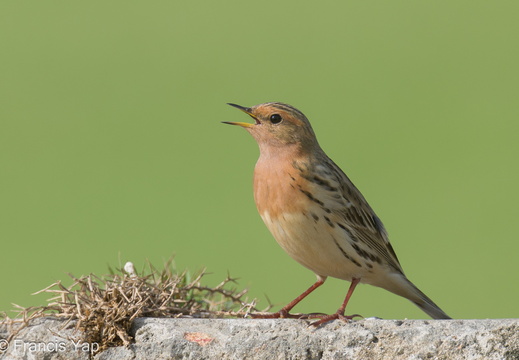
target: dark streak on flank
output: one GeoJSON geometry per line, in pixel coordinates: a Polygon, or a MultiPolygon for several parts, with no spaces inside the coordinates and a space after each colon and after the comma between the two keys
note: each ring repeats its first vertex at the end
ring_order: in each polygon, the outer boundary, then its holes
{"type": "Polygon", "coordinates": [[[358,255],[365,259],[373,261],[378,263],[381,264],[381,259],[377,256],[367,252],[362,249],[356,244],[351,244],[351,245],[358,255]]]}
{"type": "Polygon", "coordinates": [[[310,200],[315,202],[321,206],[324,206],[324,203],[318,199],[317,199],[309,192],[305,190],[301,189],[300,190],[301,192],[307,196],[310,200]]]}
{"type": "Polygon", "coordinates": [[[312,212],[311,215],[315,221],[316,223],[319,219],[319,218],[316,214],[312,212]]]}
{"type": "Polygon", "coordinates": [[[332,238],[334,242],[341,252],[346,259],[347,259],[356,265],[356,266],[361,267],[363,266],[353,258],[354,257],[349,256],[339,244],[336,239],[332,236],[332,238]]]}
{"type": "Polygon", "coordinates": [[[335,192],[338,190],[337,188],[332,186],[328,181],[320,177],[313,175],[314,176],[307,174],[302,173],[301,176],[307,180],[316,184],[328,191],[335,192]]]}
{"type": "Polygon", "coordinates": [[[337,223],[338,226],[345,231],[348,237],[354,242],[358,242],[358,240],[348,228],[342,224],[341,223],[337,223]]]}
{"type": "Polygon", "coordinates": [[[335,224],[326,216],[324,216],[324,218],[330,227],[334,228],[335,226],[335,224]]]}

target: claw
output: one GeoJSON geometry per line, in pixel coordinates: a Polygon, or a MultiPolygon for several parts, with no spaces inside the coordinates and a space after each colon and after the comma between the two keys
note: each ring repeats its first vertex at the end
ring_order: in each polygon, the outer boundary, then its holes
{"type": "Polygon", "coordinates": [[[250,314],[251,317],[257,319],[271,319],[281,318],[302,319],[308,319],[310,315],[306,314],[291,314],[286,311],[282,310],[279,311],[275,313],[256,313],[250,314]]]}
{"type": "Polygon", "coordinates": [[[353,320],[355,317],[359,317],[363,318],[363,316],[356,314],[348,316],[339,313],[335,313],[333,314],[324,316],[321,319],[310,324],[311,326],[318,327],[324,324],[334,320],[341,320],[345,322],[349,322],[353,320]]]}

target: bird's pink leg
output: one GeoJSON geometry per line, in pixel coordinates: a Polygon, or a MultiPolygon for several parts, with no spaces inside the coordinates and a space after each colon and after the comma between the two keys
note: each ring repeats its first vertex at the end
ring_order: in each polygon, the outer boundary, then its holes
{"type": "MultiPolygon", "coordinates": [[[[349,316],[344,315],[347,304],[349,300],[352,295],[355,288],[360,281],[361,280],[357,278],[353,278],[350,286],[344,301],[341,306],[336,313],[322,317],[317,321],[311,324],[311,325],[316,327],[321,325],[325,323],[336,319],[340,319],[344,321],[348,321],[355,317],[361,317],[357,314],[349,316]]],[[[317,317],[319,316],[314,316],[317,317]]]]}
{"type": "Polygon", "coordinates": [[[254,318],[306,318],[309,316],[302,314],[289,314],[290,310],[294,307],[307,296],[317,288],[323,284],[326,278],[319,278],[313,285],[300,295],[292,301],[277,312],[269,314],[250,314],[254,318]]]}

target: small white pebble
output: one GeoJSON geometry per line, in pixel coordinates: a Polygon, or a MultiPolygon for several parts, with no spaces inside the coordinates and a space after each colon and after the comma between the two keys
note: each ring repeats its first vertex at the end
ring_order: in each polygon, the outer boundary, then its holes
{"type": "Polygon", "coordinates": [[[132,277],[132,278],[137,277],[134,266],[135,265],[131,262],[127,262],[124,266],[124,271],[132,277]]]}

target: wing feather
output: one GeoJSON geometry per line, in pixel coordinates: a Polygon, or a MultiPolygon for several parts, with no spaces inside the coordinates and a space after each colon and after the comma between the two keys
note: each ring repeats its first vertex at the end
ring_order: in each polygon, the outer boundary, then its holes
{"type": "Polygon", "coordinates": [[[342,170],[330,159],[326,156],[326,160],[321,162],[313,171],[305,172],[314,174],[311,179],[305,177],[321,188],[318,194],[323,194],[319,198],[325,208],[331,210],[329,216],[331,220],[336,222],[340,227],[348,231],[353,241],[352,246],[358,252],[382,258],[387,264],[399,272],[403,273],[400,263],[389,241],[388,235],[381,221],[369,205],[361,193],[342,170]]]}

